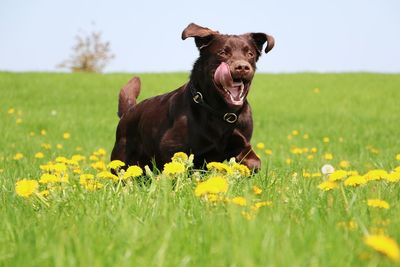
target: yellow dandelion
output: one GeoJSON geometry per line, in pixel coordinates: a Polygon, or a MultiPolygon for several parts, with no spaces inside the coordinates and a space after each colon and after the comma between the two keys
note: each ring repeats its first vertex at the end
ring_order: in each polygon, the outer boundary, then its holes
{"type": "Polygon", "coordinates": [[[297,147],[293,147],[292,149],[291,147],[291,153],[294,154],[298,155],[303,153],[303,150],[302,149],[297,147]]]}
{"type": "Polygon", "coordinates": [[[77,151],[82,151],[84,149],[82,147],[78,146],[74,149],[77,151]]]}
{"type": "Polygon", "coordinates": [[[318,88],[314,88],[313,91],[315,94],[319,94],[320,93],[320,89],[318,88]]]}
{"type": "Polygon", "coordinates": [[[272,155],[273,151],[270,149],[265,149],[264,152],[266,155],[272,155]]]}
{"type": "Polygon", "coordinates": [[[253,193],[256,195],[260,195],[263,191],[262,189],[257,186],[254,185],[252,188],[253,193]]]}
{"type": "Polygon", "coordinates": [[[47,133],[45,129],[42,129],[40,132],[41,135],[43,136],[47,135],[47,133]]]}
{"type": "Polygon", "coordinates": [[[357,175],[353,175],[349,177],[344,181],[344,185],[347,186],[357,186],[362,185],[367,183],[367,181],[363,176],[357,175]]]}
{"type": "Polygon", "coordinates": [[[367,205],[371,207],[373,207],[385,209],[389,209],[390,207],[389,203],[383,200],[379,199],[368,199],[367,205]]]}
{"type": "Polygon", "coordinates": [[[66,140],[71,138],[71,134],[69,132],[65,132],[64,134],[63,132],[63,139],[67,139],[66,140]]]}
{"type": "Polygon", "coordinates": [[[102,148],[99,148],[97,151],[93,152],[93,155],[101,157],[106,155],[106,150],[102,148]]]}
{"type": "Polygon", "coordinates": [[[265,144],[262,142],[260,142],[256,144],[256,148],[259,149],[265,149],[265,144]]]}
{"type": "Polygon", "coordinates": [[[298,130],[294,130],[290,133],[294,136],[295,136],[299,135],[299,131],[298,130]]]}
{"type": "Polygon", "coordinates": [[[72,160],[77,162],[84,161],[86,158],[83,156],[79,154],[76,154],[72,156],[71,159],[72,160]]]}
{"type": "Polygon", "coordinates": [[[187,154],[183,152],[176,152],[171,159],[173,161],[184,162],[188,161],[189,158],[187,154]]]}
{"type": "Polygon", "coordinates": [[[310,151],[313,153],[317,153],[318,149],[316,147],[312,147],[310,151]]]}
{"type": "Polygon", "coordinates": [[[40,152],[36,152],[38,153],[35,153],[34,157],[39,159],[44,158],[44,153],[40,152]]]}
{"type": "Polygon", "coordinates": [[[57,163],[53,165],[53,170],[57,173],[62,173],[67,171],[67,166],[63,163],[57,163]]]}
{"type": "Polygon", "coordinates": [[[396,241],[393,239],[387,236],[383,235],[369,235],[365,237],[364,238],[364,243],[372,248],[377,251],[383,254],[389,258],[394,261],[400,261],[400,250],[398,245],[396,241]]]}
{"type": "Polygon", "coordinates": [[[99,161],[99,157],[95,155],[91,155],[89,158],[89,160],[94,161],[99,161]]]}
{"type": "Polygon", "coordinates": [[[379,180],[383,179],[387,179],[388,174],[387,171],[380,169],[375,169],[377,170],[372,170],[367,173],[364,175],[367,181],[379,180]]]}
{"type": "Polygon", "coordinates": [[[35,132],[31,131],[29,134],[30,138],[31,137],[35,136],[35,132]]]}
{"type": "Polygon", "coordinates": [[[61,149],[63,149],[63,145],[61,144],[56,144],[56,148],[60,150],[61,149]]]}
{"type": "Polygon", "coordinates": [[[293,137],[290,133],[287,137],[288,140],[292,140],[293,138],[293,137]]]}
{"type": "Polygon", "coordinates": [[[256,211],[262,207],[272,206],[272,201],[260,201],[262,202],[257,202],[252,205],[252,209],[255,211],[256,211]]]}
{"type": "Polygon", "coordinates": [[[330,138],[328,137],[323,137],[323,142],[325,143],[329,143],[330,142],[330,138]]]}
{"type": "Polygon", "coordinates": [[[55,161],[59,163],[65,163],[69,160],[65,157],[61,156],[57,157],[56,157],[55,161]]]}
{"type": "Polygon", "coordinates": [[[28,197],[38,190],[39,185],[37,181],[35,180],[31,180],[23,179],[16,182],[15,187],[16,194],[23,197],[28,197]]]}
{"type": "Polygon", "coordinates": [[[228,189],[228,183],[226,179],[224,177],[220,176],[214,176],[203,182],[200,182],[196,187],[195,191],[195,195],[198,197],[210,194],[226,193],[228,189]]]}
{"type": "Polygon", "coordinates": [[[350,167],[350,162],[345,160],[343,160],[339,162],[339,166],[342,168],[346,169],[350,167]]]}
{"type": "Polygon", "coordinates": [[[395,172],[399,172],[400,174],[400,166],[396,167],[394,170],[395,172]]]}
{"type": "Polygon", "coordinates": [[[324,155],[324,159],[327,160],[332,160],[333,158],[333,154],[331,153],[325,153],[324,155]]]}
{"type": "Polygon", "coordinates": [[[47,150],[50,150],[51,148],[51,144],[46,143],[42,143],[41,146],[43,148],[47,150]]]}
{"type": "Polygon", "coordinates": [[[167,162],[164,166],[164,168],[162,173],[166,175],[174,175],[181,174],[185,172],[185,166],[183,163],[179,162],[173,162],[175,161],[168,163],[167,162]]]}
{"type": "Polygon", "coordinates": [[[93,163],[92,162],[91,167],[97,170],[102,171],[106,169],[106,166],[104,162],[102,161],[98,161],[93,163]]]}
{"type": "Polygon", "coordinates": [[[143,174],[143,170],[138,166],[134,165],[129,167],[128,168],[125,172],[123,176],[123,179],[134,178],[142,175],[143,174]]]}
{"type": "Polygon", "coordinates": [[[98,179],[99,178],[108,179],[115,181],[118,181],[119,180],[118,176],[115,175],[108,171],[103,171],[97,174],[98,179]]]}
{"type": "Polygon", "coordinates": [[[314,155],[307,155],[307,159],[309,160],[313,160],[314,159],[314,155]]]}
{"type": "Polygon", "coordinates": [[[125,163],[119,160],[114,160],[110,162],[107,166],[107,168],[114,170],[117,170],[126,165],[125,164],[125,163]]]}
{"type": "Polygon", "coordinates": [[[331,181],[327,181],[320,183],[318,186],[318,188],[322,190],[327,191],[337,188],[338,186],[335,182],[331,181]]]}
{"type": "Polygon", "coordinates": [[[15,113],[15,109],[13,108],[9,108],[7,112],[9,115],[10,113],[10,115],[15,113]]]}
{"type": "Polygon", "coordinates": [[[250,212],[244,211],[242,211],[241,214],[244,218],[250,221],[250,220],[254,220],[255,216],[255,214],[250,212]]]}
{"type": "Polygon", "coordinates": [[[39,180],[39,183],[44,184],[51,183],[55,183],[60,181],[60,178],[57,176],[53,174],[52,174],[44,173],[46,174],[42,174],[39,180]]]}
{"type": "Polygon", "coordinates": [[[101,183],[97,181],[93,180],[87,180],[87,182],[83,185],[86,190],[89,191],[95,191],[104,187],[105,186],[101,183]]]}
{"type": "Polygon", "coordinates": [[[13,157],[13,160],[20,160],[25,156],[21,153],[20,152],[16,153],[13,157]]]}
{"type": "Polygon", "coordinates": [[[82,185],[88,184],[86,183],[90,180],[93,180],[94,179],[94,175],[92,174],[81,174],[80,177],[79,183],[82,185]]]}
{"type": "Polygon", "coordinates": [[[399,182],[400,180],[400,172],[391,172],[393,173],[389,173],[385,179],[390,182],[399,182]]]}
{"type": "Polygon", "coordinates": [[[232,170],[231,167],[224,163],[218,162],[211,162],[206,165],[206,166],[208,170],[213,171],[214,171],[225,174],[232,174],[232,170]]]}
{"type": "Polygon", "coordinates": [[[304,178],[307,178],[311,177],[311,173],[307,172],[303,170],[303,173],[302,174],[304,178]]]}
{"type": "Polygon", "coordinates": [[[304,134],[303,137],[303,139],[307,140],[308,138],[309,140],[309,134],[304,134]]]}
{"type": "Polygon", "coordinates": [[[286,164],[289,165],[292,163],[292,159],[291,158],[287,158],[285,161],[286,164]]]}
{"type": "Polygon", "coordinates": [[[48,197],[50,193],[50,191],[48,190],[42,190],[44,191],[40,191],[38,194],[42,197],[48,197]]]}
{"type": "Polygon", "coordinates": [[[23,120],[21,118],[17,118],[16,120],[16,124],[21,124],[23,120]]]}
{"type": "Polygon", "coordinates": [[[400,161],[400,153],[396,155],[395,159],[399,161],[400,161]]]}
{"type": "Polygon", "coordinates": [[[335,171],[329,175],[329,180],[332,181],[342,180],[347,177],[348,173],[347,171],[341,170],[337,170],[335,171]]]}
{"type": "Polygon", "coordinates": [[[229,202],[236,205],[241,206],[246,206],[247,202],[247,200],[243,197],[242,197],[238,196],[240,197],[235,197],[231,199],[230,200],[229,202]]]}
{"type": "Polygon", "coordinates": [[[233,171],[239,174],[244,177],[248,177],[252,174],[251,173],[248,167],[242,164],[237,163],[233,163],[231,167],[232,171],[233,171]]]}
{"type": "Polygon", "coordinates": [[[322,175],[322,173],[318,172],[313,172],[315,173],[311,173],[311,177],[313,178],[317,177],[321,177],[322,175]]]}

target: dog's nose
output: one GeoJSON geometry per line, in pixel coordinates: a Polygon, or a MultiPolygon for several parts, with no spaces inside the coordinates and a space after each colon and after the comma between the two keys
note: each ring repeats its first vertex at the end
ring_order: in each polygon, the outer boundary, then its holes
{"type": "Polygon", "coordinates": [[[233,63],[233,70],[238,74],[244,75],[248,74],[251,70],[251,65],[247,62],[243,60],[241,60],[233,63]]]}

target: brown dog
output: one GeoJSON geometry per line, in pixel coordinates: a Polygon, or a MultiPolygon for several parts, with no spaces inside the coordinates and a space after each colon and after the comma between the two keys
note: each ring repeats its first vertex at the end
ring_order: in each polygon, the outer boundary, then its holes
{"type": "Polygon", "coordinates": [[[180,151],[195,154],[195,167],[201,167],[205,162],[220,161],[234,157],[239,162],[256,171],[260,168],[260,160],[253,151],[250,144],[253,128],[251,109],[246,99],[256,67],[256,62],[262,52],[263,46],[267,41],[266,53],[274,47],[274,38],[263,33],[251,33],[240,35],[223,35],[210,29],[202,27],[192,23],[186,27],[182,34],[182,40],[193,36],[200,53],[199,57],[195,63],[188,83],[169,93],[147,99],[136,105],[136,99],[140,91],[140,79],[135,77],[121,90],[119,97],[119,107],[118,114],[121,119],[117,129],[115,145],[111,157],[112,161],[118,159],[129,165],[138,165],[142,167],[155,163],[160,170],[165,163],[169,162],[174,153],[180,151]]]}

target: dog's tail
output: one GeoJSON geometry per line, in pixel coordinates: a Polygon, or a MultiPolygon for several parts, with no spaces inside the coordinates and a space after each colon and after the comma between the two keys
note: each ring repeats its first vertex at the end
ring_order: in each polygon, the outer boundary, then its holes
{"type": "Polygon", "coordinates": [[[141,84],[139,77],[133,77],[120,91],[119,96],[118,115],[120,118],[128,111],[130,107],[134,106],[136,103],[137,97],[139,96],[141,84]]]}

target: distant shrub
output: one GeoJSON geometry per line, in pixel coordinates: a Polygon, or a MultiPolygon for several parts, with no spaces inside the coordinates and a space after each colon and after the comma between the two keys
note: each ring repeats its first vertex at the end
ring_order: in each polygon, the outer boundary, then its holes
{"type": "Polygon", "coordinates": [[[111,52],[109,42],[105,42],[101,40],[101,32],[93,32],[88,35],[76,35],[76,44],[72,48],[72,53],[70,56],[70,58],[59,64],[57,67],[70,69],[73,72],[101,72],[104,68],[114,56],[111,52]]]}

